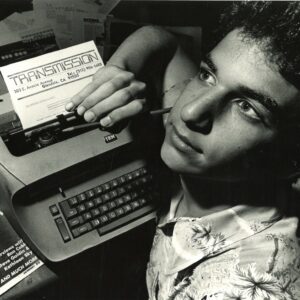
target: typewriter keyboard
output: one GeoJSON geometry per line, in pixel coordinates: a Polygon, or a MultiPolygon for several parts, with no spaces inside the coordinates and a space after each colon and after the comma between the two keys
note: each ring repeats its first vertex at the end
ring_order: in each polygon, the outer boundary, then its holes
{"type": "Polygon", "coordinates": [[[49,207],[51,213],[54,218],[55,222],[64,242],[68,242],[73,238],[77,238],[93,230],[97,230],[100,235],[102,235],[149,212],[150,208],[153,210],[152,200],[157,194],[152,175],[145,166],[132,172],[126,174],[88,190],[66,200],[60,202],[49,207]]]}

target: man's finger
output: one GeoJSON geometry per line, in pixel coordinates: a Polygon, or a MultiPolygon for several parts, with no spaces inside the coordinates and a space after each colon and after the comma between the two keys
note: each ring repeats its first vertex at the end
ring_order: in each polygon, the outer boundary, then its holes
{"type": "Polygon", "coordinates": [[[92,107],[84,113],[84,117],[87,122],[95,121],[98,118],[109,113],[119,107],[124,106],[136,98],[140,97],[144,97],[145,83],[137,81],[133,81],[129,86],[119,90],[114,93],[102,101],[97,101],[97,103],[92,107]]]}
{"type": "Polygon", "coordinates": [[[146,106],[146,101],[143,97],[143,99],[136,99],[128,104],[119,108],[118,108],[113,111],[108,115],[101,119],[100,122],[101,126],[106,127],[110,127],[123,120],[127,119],[136,115],[144,111],[146,106]]]}
{"type": "Polygon", "coordinates": [[[108,68],[104,67],[104,68],[99,69],[95,75],[93,77],[93,81],[84,88],[81,91],[71,98],[70,102],[67,103],[65,107],[67,111],[73,110],[74,109],[85,100],[85,99],[102,85],[116,76],[119,72],[118,68],[114,67],[110,67],[108,68]]]}

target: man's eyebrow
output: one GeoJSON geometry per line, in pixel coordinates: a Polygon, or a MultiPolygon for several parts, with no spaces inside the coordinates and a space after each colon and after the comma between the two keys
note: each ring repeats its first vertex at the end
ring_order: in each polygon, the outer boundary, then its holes
{"type": "Polygon", "coordinates": [[[209,67],[211,71],[215,74],[217,73],[217,68],[213,61],[212,61],[210,53],[207,54],[203,57],[202,62],[203,62],[209,67]]]}
{"type": "Polygon", "coordinates": [[[254,90],[248,87],[244,86],[240,86],[238,89],[242,95],[248,97],[257,101],[268,109],[270,112],[278,114],[279,110],[279,106],[277,101],[268,96],[254,90]]]}
{"type": "MultiPolygon", "coordinates": [[[[246,86],[240,86],[238,89],[240,94],[247,97],[252,98],[252,99],[257,101],[265,107],[271,112],[275,114],[279,114],[279,107],[278,102],[274,99],[270,97],[252,89],[246,86]]],[[[216,75],[218,70],[217,67],[213,61],[210,52],[203,57],[202,62],[204,62],[210,69],[216,75]]]]}

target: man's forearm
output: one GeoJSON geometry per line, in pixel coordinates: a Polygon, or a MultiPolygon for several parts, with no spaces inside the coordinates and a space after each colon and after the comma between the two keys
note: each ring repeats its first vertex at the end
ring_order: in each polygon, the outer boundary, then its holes
{"type": "Polygon", "coordinates": [[[121,45],[109,60],[107,64],[112,64],[134,73],[137,77],[144,76],[145,71],[153,73],[166,66],[170,62],[178,47],[176,39],[173,35],[158,27],[152,26],[147,26],[141,28],[128,37],[121,45]]]}
{"type": "MultiPolygon", "coordinates": [[[[166,90],[175,83],[180,82],[195,74],[194,66],[179,45],[175,36],[168,32],[157,27],[148,26],[140,29],[126,39],[107,63],[105,67],[98,70],[94,76],[92,82],[76,95],[71,100],[65,107],[69,111],[79,106],[81,115],[89,122],[101,117],[100,122],[102,126],[110,126],[122,120],[133,116],[143,111],[150,102],[152,106],[165,106],[166,103],[163,96],[166,90]]],[[[172,102],[167,104],[172,107],[172,102]]]]}

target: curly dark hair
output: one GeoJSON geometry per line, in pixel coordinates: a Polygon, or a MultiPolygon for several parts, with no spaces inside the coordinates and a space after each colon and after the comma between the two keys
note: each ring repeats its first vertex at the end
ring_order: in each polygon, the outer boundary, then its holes
{"type": "MultiPolygon", "coordinates": [[[[217,43],[231,31],[235,29],[239,29],[244,41],[250,43],[255,42],[265,54],[268,62],[277,66],[278,70],[283,77],[300,90],[300,2],[296,1],[234,1],[227,5],[221,14],[220,20],[212,41],[210,41],[209,50],[213,48],[217,43]]],[[[289,165],[292,161],[292,167],[293,171],[299,172],[300,168],[300,119],[299,112],[295,112],[292,123],[282,134],[282,144],[288,147],[289,165]]]]}
{"type": "Polygon", "coordinates": [[[246,40],[253,41],[259,45],[264,52],[271,63],[275,63],[283,77],[300,89],[300,2],[296,1],[234,1],[229,4],[222,13],[220,19],[218,28],[216,32],[213,47],[216,42],[221,40],[226,34],[235,29],[240,29],[242,34],[246,40]]]}

